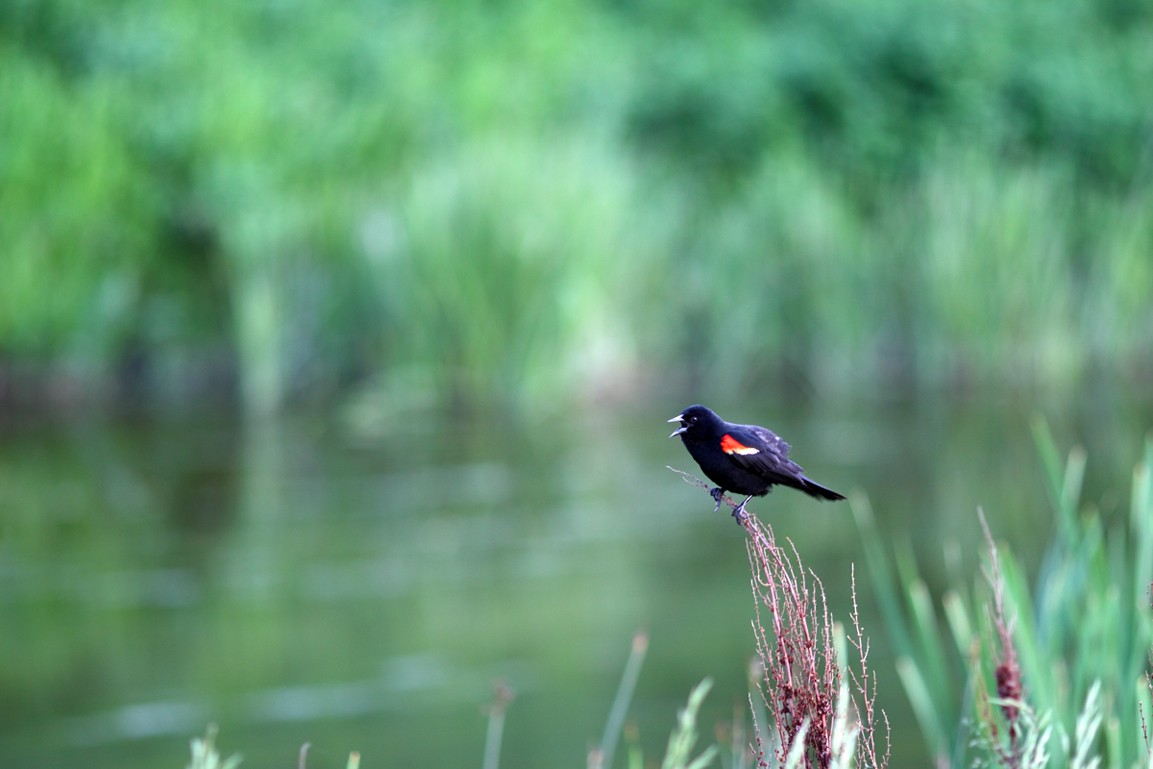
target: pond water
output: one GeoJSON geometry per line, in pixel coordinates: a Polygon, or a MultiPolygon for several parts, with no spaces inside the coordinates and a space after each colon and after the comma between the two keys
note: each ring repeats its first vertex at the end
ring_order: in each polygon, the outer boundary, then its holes
{"type": "MultiPolygon", "coordinates": [[[[635,630],[646,629],[651,643],[630,713],[647,759],[657,760],[688,690],[707,675],[716,680],[703,716],[704,732],[745,713],[752,610],[743,532],[701,491],[683,483],[665,465],[697,471],[665,422],[688,402],[671,400],[611,410],[576,407],[553,419],[490,414],[452,418],[428,414],[309,413],[246,426],[229,414],[39,420],[5,417],[0,442],[0,765],[17,767],[182,767],[188,762],[188,740],[216,722],[223,753],[242,752],[245,766],[295,766],[301,743],[310,742],[309,767],[343,767],[349,751],[360,751],[364,767],[480,765],[493,682],[503,679],[517,694],[507,713],[502,767],[581,766],[603,727],[635,630]]],[[[1028,562],[1038,557],[1052,522],[1029,420],[1047,418],[1062,451],[1079,442],[1089,450],[1087,494],[1108,514],[1125,506],[1130,472],[1153,418],[1150,398],[1095,393],[1064,400],[932,399],[822,406],[765,399],[755,407],[711,403],[729,419],[767,424],[783,435],[812,478],[839,490],[867,494],[884,533],[912,542],[934,591],[944,587],[943,550],[958,555],[975,576],[980,548],[975,509],[983,504],[997,534],[1028,562]]],[[[865,567],[848,503],[822,504],[785,489],[749,505],[788,538],[825,584],[834,615],[847,617],[849,564],[865,567]]],[[[894,767],[926,766],[927,758],[904,699],[866,583],[859,578],[863,619],[872,640],[881,701],[894,725],[894,767]]]]}

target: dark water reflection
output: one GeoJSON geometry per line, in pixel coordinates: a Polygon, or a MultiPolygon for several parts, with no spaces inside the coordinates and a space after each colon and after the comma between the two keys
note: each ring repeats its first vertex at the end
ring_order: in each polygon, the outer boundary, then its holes
{"type": "MultiPolygon", "coordinates": [[[[516,420],[502,414],[458,420],[405,416],[304,415],[241,429],[228,416],[113,421],[12,423],[0,429],[0,758],[4,766],[175,767],[186,764],[187,740],[217,721],[223,750],[244,752],[246,766],[293,765],[301,742],[312,742],[310,767],[341,766],[349,750],[360,750],[366,766],[479,765],[492,682],[505,678],[518,693],[507,718],[503,767],[579,765],[602,727],[635,628],[647,628],[652,640],[633,711],[647,755],[657,756],[688,689],[706,675],[717,679],[704,724],[727,721],[745,701],[751,610],[742,532],[701,492],[681,483],[664,465],[695,469],[663,424],[686,403],[670,402],[609,413],[579,413],[555,420],[516,420]]],[[[954,575],[973,575],[978,551],[975,507],[984,505],[998,533],[1028,562],[1038,556],[1051,522],[1028,420],[1044,413],[1063,449],[1078,441],[1090,450],[1088,494],[1108,515],[1126,504],[1129,472],[1153,417],[1151,403],[1130,397],[1080,397],[1077,406],[1008,402],[849,404],[819,413],[802,404],[751,411],[715,404],[727,416],[770,424],[794,444],[796,458],[824,484],[868,493],[883,530],[913,545],[935,591],[954,575]]],[[[751,506],[794,540],[805,561],[823,577],[834,613],[845,616],[850,563],[865,567],[848,508],[777,492],[751,506]]],[[[924,761],[867,589],[861,597],[885,703],[897,731],[894,766],[922,766],[924,761]]]]}

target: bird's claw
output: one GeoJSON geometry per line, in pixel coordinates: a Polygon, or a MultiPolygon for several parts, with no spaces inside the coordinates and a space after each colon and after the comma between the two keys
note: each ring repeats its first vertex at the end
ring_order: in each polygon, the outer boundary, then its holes
{"type": "Polygon", "coordinates": [[[748,520],[749,514],[745,511],[743,503],[741,505],[734,509],[732,515],[738,525],[742,525],[748,520]]]}
{"type": "Polygon", "coordinates": [[[718,487],[710,489],[709,494],[714,498],[715,502],[714,512],[718,511],[722,500],[723,494],[723,490],[718,487]]]}

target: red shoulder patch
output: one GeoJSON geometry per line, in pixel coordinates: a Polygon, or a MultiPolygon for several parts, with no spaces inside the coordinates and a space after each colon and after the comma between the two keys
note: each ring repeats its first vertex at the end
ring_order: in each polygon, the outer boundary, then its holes
{"type": "Polygon", "coordinates": [[[721,448],[725,453],[730,454],[750,455],[759,453],[759,449],[743,445],[729,434],[727,433],[722,436],[720,444],[721,448]]]}

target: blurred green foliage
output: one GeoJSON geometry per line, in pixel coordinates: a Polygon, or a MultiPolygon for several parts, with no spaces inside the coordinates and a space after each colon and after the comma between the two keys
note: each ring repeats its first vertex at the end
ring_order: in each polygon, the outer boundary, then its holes
{"type": "Polygon", "coordinates": [[[1073,381],[1094,364],[1140,371],[1153,354],[1153,153],[1153,6],[1134,0],[744,2],[709,6],[679,1],[462,3],[173,0],[159,3],[12,0],[0,9],[0,368],[80,377],[87,387],[138,379],[149,391],[188,393],[222,360],[250,409],[269,410],[298,395],[336,392],[357,381],[394,395],[538,402],[620,388],[649,375],[693,381],[721,367],[732,390],[798,374],[828,393],[865,386],[963,379],[1073,381]]]}

